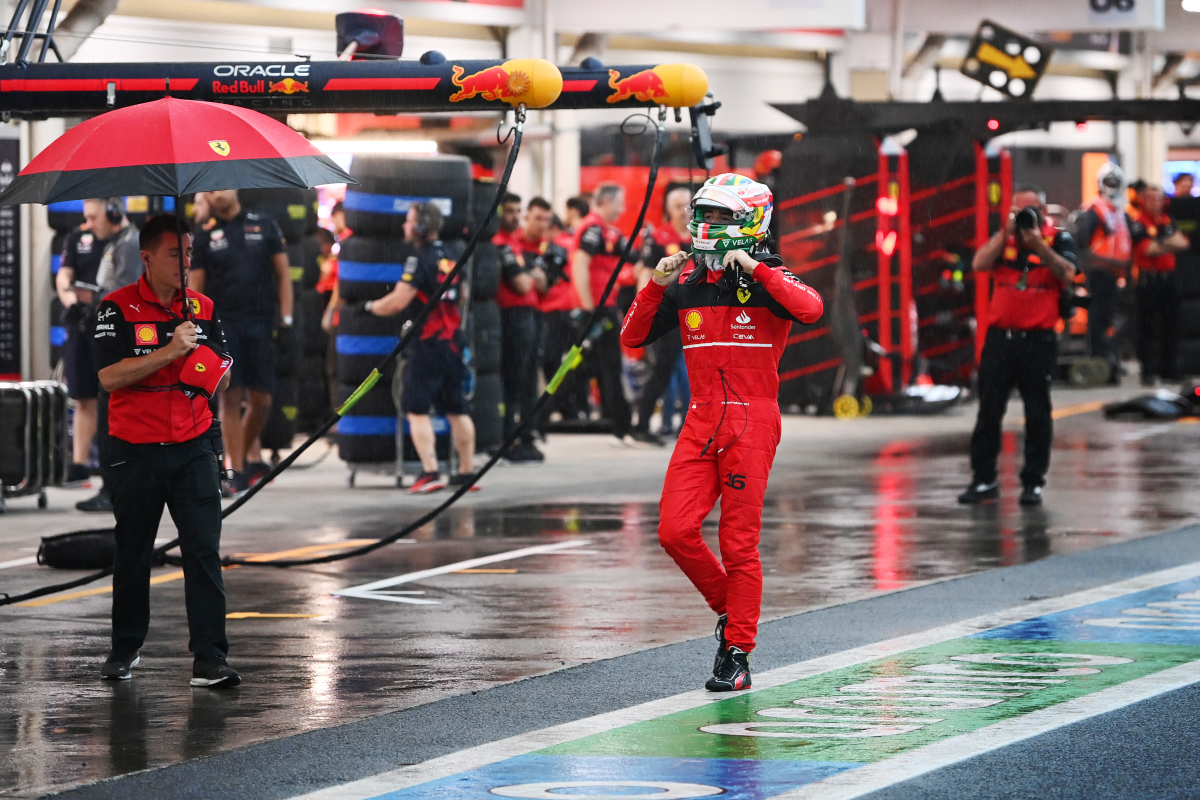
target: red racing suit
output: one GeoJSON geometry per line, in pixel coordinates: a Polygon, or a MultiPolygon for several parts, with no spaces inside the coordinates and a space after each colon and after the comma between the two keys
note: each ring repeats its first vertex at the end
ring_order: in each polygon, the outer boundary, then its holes
{"type": "Polygon", "coordinates": [[[627,347],[644,347],[672,329],[680,327],[691,392],[691,404],[667,471],[660,507],[659,539],[662,545],[718,615],[727,613],[726,641],[749,653],[754,648],[762,596],[762,571],[758,548],[764,494],[781,432],[778,365],[794,322],[813,323],[821,317],[824,303],[817,292],[801,282],[773,256],[758,264],[738,287],[733,268],[719,272],[689,264],[679,282],[666,287],[651,282],[640,291],[625,318],[620,339],[627,347]],[[721,498],[719,533],[720,562],[701,538],[701,523],[721,498]]]}

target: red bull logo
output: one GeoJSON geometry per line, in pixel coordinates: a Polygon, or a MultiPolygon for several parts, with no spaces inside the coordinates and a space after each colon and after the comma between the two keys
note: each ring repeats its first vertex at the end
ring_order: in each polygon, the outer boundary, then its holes
{"type": "Polygon", "coordinates": [[[458,102],[481,96],[484,100],[491,101],[521,97],[529,91],[532,83],[530,77],[526,72],[519,70],[509,71],[501,66],[495,66],[474,74],[464,77],[465,69],[455,64],[452,69],[452,83],[460,89],[449,97],[450,102],[458,102]]]}
{"type": "Polygon", "coordinates": [[[669,93],[661,77],[652,69],[643,70],[621,80],[619,71],[610,69],[609,87],[615,92],[607,98],[607,103],[617,103],[632,98],[642,102],[652,102],[667,98],[669,93]]]}
{"type": "Polygon", "coordinates": [[[277,92],[289,95],[299,92],[309,93],[309,81],[301,82],[289,77],[280,81],[270,83],[268,92],[273,93],[277,92]]]}

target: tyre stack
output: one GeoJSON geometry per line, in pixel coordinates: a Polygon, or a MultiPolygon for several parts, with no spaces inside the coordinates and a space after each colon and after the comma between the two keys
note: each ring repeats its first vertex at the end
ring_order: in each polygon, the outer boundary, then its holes
{"type": "MultiPolygon", "coordinates": [[[[444,214],[443,239],[459,240],[470,215],[470,159],[454,156],[411,158],[360,155],[353,160],[350,173],[359,183],[348,187],[344,203],[347,225],[355,234],[342,243],[339,258],[339,292],[343,301],[336,341],[339,402],[345,399],[396,346],[403,324],[420,310],[415,302],[408,312],[387,319],[368,314],[361,308],[363,301],[379,299],[389,293],[402,277],[406,260],[416,251],[404,241],[404,223],[410,206],[421,201],[433,202],[444,214]]],[[[403,461],[412,448],[398,423],[398,413],[392,391],[396,368],[394,364],[378,383],[338,424],[339,455],[350,465],[403,461]],[[397,454],[397,439],[404,445],[397,454]]],[[[448,436],[438,436],[439,452],[448,446],[448,436]]]]}
{"type": "MultiPolygon", "coordinates": [[[[273,219],[279,226],[286,242],[293,285],[293,325],[290,330],[277,332],[276,341],[276,386],[272,396],[271,410],[261,436],[262,448],[273,450],[289,448],[298,430],[299,412],[299,385],[307,376],[301,372],[306,366],[302,356],[306,352],[305,335],[311,327],[305,318],[302,299],[305,283],[310,281],[314,287],[319,274],[314,250],[316,243],[312,235],[317,229],[317,194],[315,189],[298,189],[282,188],[241,190],[238,199],[246,210],[273,219]]],[[[323,365],[318,371],[318,376],[323,376],[323,365]]],[[[319,315],[315,326],[319,329],[319,315]]]]}
{"type": "Polygon", "coordinates": [[[300,354],[300,361],[297,376],[298,402],[297,429],[305,433],[313,433],[331,414],[327,367],[329,337],[322,327],[322,319],[328,297],[315,289],[320,276],[320,246],[316,237],[305,237],[300,248],[301,280],[295,284],[295,326],[300,354]]]}
{"type": "MultiPolygon", "coordinates": [[[[475,374],[474,393],[471,402],[471,415],[476,428],[476,451],[486,451],[500,444],[503,430],[501,367],[501,333],[500,310],[496,300],[500,282],[500,271],[497,247],[491,240],[499,229],[498,213],[481,234],[471,265],[470,300],[468,330],[472,352],[472,366],[475,374]]],[[[480,224],[485,217],[495,194],[495,186],[493,182],[476,181],[473,190],[472,225],[480,224]]]]}

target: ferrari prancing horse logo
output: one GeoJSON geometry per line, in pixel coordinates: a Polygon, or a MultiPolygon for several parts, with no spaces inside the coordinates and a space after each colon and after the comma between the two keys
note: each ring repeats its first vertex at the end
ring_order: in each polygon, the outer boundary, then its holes
{"type": "Polygon", "coordinates": [[[737,296],[740,303],[744,305],[751,297],[751,291],[746,288],[739,288],[737,291],[737,296]]]}
{"type": "Polygon", "coordinates": [[[223,157],[229,155],[230,151],[230,146],[226,140],[213,140],[208,142],[208,144],[215,153],[223,157]]]}

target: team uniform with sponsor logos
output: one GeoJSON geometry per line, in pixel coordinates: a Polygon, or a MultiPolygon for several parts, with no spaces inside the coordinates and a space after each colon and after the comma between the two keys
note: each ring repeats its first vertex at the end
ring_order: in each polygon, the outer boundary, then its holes
{"type": "MultiPolygon", "coordinates": [[[[613,291],[606,300],[604,312],[600,320],[603,330],[594,342],[595,372],[599,384],[603,416],[611,422],[615,436],[622,437],[629,432],[631,411],[625,397],[621,379],[622,366],[618,329],[619,315],[616,310],[617,292],[613,291]]],[[[590,257],[588,281],[593,302],[598,303],[611,276],[619,262],[624,243],[620,230],[593,211],[581,220],[575,235],[573,249],[588,253],[590,257]]]]}
{"type": "MultiPolygon", "coordinates": [[[[111,392],[108,421],[111,444],[109,470],[116,523],[116,550],[114,569],[112,648],[115,653],[134,653],[143,645],[149,626],[149,584],[154,542],[165,505],[178,529],[185,576],[185,594],[190,636],[189,648],[198,660],[223,662],[229,646],[225,634],[225,599],[219,553],[221,514],[217,449],[220,436],[207,398],[182,386],[185,358],[178,358],[136,384],[111,392]]],[[[144,276],[135,283],[110,293],[98,309],[95,342],[96,361],[101,370],[128,358],[143,357],[167,345],[185,315],[178,297],[169,309],[160,304],[144,276]]],[[[210,298],[190,291],[188,298],[200,346],[224,352],[224,338],[210,298]]]]}
{"type": "MultiPolygon", "coordinates": [[[[401,404],[403,412],[422,415],[430,413],[431,408],[442,414],[455,415],[468,414],[468,408],[463,389],[467,371],[462,359],[464,339],[460,321],[458,277],[442,296],[426,321],[418,338],[409,342],[406,352],[407,361],[401,404]]],[[[454,262],[447,255],[441,241],[423,243],[416,255],[407,258],[401,280],[414,287],[419,302],[427,303],[445,277],[454,268],[454,262]]]]}
{"type": "Polygon", "coordinates": [[[680,330],[692,396],[689,411],[668,468],[660,508],[660,542],[718,615],[729,614],[724,637],[747,654],[754,648],[762,594],[762,568],[757,548],[764,495],[780,434],[778,365],[794,322],[813,323],[822,315],[823,303],[818,293],[798,280],[773,256],[755,266],[750,283],[738,287],[733,269],[687,268],[680,282],[665,287],[652,282],[641,290],[625,319],[620,341],[629,347],[641,347],[680,330]],[[701,538],[701,524],[719,497],[721,501],[720,561],[701,538]]]}
{"type": "MultiPolygon", "coordinates": [[[[574,343],[577,333],[573,317],[578,316],[580,304],[577,292],[570,275],[569,266],[574,244],[574,233],[564,232],[548,243],[541,257],[549,285],[548,290],[538,303],[543,316],[542,369],[545,380],[549,383],[561,365],[563,357],[574,343]]],[[[576,419],[587,406],[586,385],[576,369],[567,375],[547,406],[538,426],[544,430],[549,414],[556,411],[565,419],[576,419]]]]}
{"type": "Polygon", "coordinates": [[[278,307],[278,281],[273,264],[274,256],[287,251],[279,225],[271,218],[243,210],[230,221],[214,217],[195,231],[191,269],[206,271],[205,288],[220,315],[234,365],[231,375],[231,388],[241,387],[267,393],[274,392],[276,375],[274,338],[278,307]]]}

